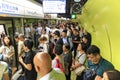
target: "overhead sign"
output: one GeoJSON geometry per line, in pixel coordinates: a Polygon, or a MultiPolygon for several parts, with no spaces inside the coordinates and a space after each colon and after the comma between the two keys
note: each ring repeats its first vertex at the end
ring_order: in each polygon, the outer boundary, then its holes
{"type": "Polygon", "coordinates": [[[0,1],[0,13],[1,13],[5,14],[3,13],[11,14],[19,14],[23,15],[24,13],[24,7],[13,4],[6,2],[0,1]]]}
{"type": "Polygon", "coordinates": [[[66,11],[66,0],[43,0],[43,9],[44,13],[65,13],[66,11]]]}

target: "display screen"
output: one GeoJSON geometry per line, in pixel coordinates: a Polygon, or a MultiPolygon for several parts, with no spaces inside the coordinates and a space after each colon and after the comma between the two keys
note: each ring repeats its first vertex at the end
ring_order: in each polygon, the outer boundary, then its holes
{"type": "Polygon", "coordinates": [[[44,13],[66,13],[66,0],[43,0],[43,9],[44,13]]]}

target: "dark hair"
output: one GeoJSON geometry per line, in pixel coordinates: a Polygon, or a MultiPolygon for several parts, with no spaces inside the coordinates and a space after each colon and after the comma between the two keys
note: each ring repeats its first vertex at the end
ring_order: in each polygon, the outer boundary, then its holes
{"type": "Polygon", "coordinates": [[[74,29],[74,31],[79,32],[78,29],[74,29]]]}
{"type": "Polygon", "coordinates": [[[70,45],[66,43],[64,45],[66,49],[70,50],[70,45]]]}
{"type": "Polygon", "coordinates": [[[33,41],[28,39],[24,41],[24,44],[27,48],[31,50],[33,46],[33,41]]]}
{"type": "Polygon", "coordinates": [[[19,36],[17,34],[13,37],[15,38],[19,38],[19,36]]]}
{"type": "Polygon", "coordinates": [[[119,80],[120,78],[120,72],[117,70],[109,70],[105,71],[107,74],[109,80],[119,80]]]}
{"type": "Polygon", "coordinates": [[[91,45],[87,50],[87,54],[92,54],[96,56],[98,54],[100,54],[100,49],[95,45],[91,45]]]}
{"type": "Polygon", "coordinates": [[[61,32],[67,33],[67,30],[65,29],[61,32]]]}
{"type": "Polygon", "coordinates": [[[46,28],[44,28],[41,30],[46,32],[46,28]]]}
{"type": "Polygon", "coordinates": [[[82,45],[81,46],[82,50],[86,52],[87,47],[85,43],[81,42],[83,43],[78,43],[82,45]]]}
{"type": "Polygon", "coordinates": [[[62,46],[61,44],[56,44],[55,47],[55,54],[60,55],[61,55],[63,51],[62,46]]]}
{"type": "Polygon", "coordinates": [[[86,35],[85,35],[82,37],[88,40],[88,36],[86,35]]]}
{"type": "MultiPolygon", "coordinates": [[[[7,37],[11,41],[9,42],[9,46],[14,44],[13,43],[12,40],[10,36],[4,36],[7,37]]],[[[7,46],[3,39],[3,42],[6,47],[7,46]]],[[[5,38],[4,38],[5,39],[5,38]]]]}
{"type": "Polygon", "coordinates": [[[60,33],[57,29],[53,34],[58,35],[56,36],[60,37],[60,33]]]}

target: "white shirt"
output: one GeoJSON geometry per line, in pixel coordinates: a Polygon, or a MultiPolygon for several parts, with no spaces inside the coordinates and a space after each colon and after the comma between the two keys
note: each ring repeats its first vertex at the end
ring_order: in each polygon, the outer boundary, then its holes
{"type": "Polygon", "coordinates": [[[42,80],[66,80],[64,73],[63,73],[58,69],[54,68],[53,70],[41,78],[39,79],[42,80]]]}
{"type": "Polygon", "coordinates": [[[41,35],[42,33],[42,27],[37,27],[38,34],[41,35]]]}
{"type": "Polygon", "coordinates": [[[14,47],[12,46],[8,47],[3,45],[0,47],[0,52],[4,57],[4,58],[8,57],[11,53],[14,53],[14,47]]]}
{"type": "Polygon", "coordinates": [[[18,44],[18,55],[21,55],[19,54],[24,55],[23,53],[24,41],[19,41],[18,44]]]}
{"type": "Polygon", "coordinates": [[[6,63],[2,61],[0,61],[0,80],[2,80],[4,74],[8,73],[8,67],[7,63],[6,63]]]}
{"type": "MultiPolygon", "coordinates": [[[[55,60],[57,59],[53,59],[52,62],[52,68],[56,68],[57,61],[55,60]]],[[[61,57],[60,62],[62,64],[63,68],[65,68],[64,65],[64,59],[65,58],[61,57]]]]}
{"type": "Polygon", "coordinates": [[[63,38],[62,39],[64,44],[67,43],[68,43],[67,38],[67,37],[63,38]]]}
{"type": "Polygon", "coordinates": [[[84,54],[86,53],[82,54],[78,51],[75,58],[76,60],[77,58],[80,64],[84,64],[86,59],[86,54],[84,54]]]}
{"type": "Polygon", "coordinates": [[[26,27],[25,30],[25,35],[26,37],[30,37],[30,33],[31,31],[29,27],[26,27]]]}

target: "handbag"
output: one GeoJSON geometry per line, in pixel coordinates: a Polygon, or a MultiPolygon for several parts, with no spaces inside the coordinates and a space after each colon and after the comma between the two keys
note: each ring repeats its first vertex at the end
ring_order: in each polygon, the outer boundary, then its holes
{"type": "MultiPolygon", "coordinates": [[[[83,65],[80,66],[73,70],[74,71],[76,75],[80,76],[83,71],[85,70],[85,66],[83,65]]],[[[79,60],[75,61],[75,64],[80,62],[78,61],[79,60]]],[[[80,58],[83,54],[79,56],[78,59],[80,58]]]]}
{"type": "Polygon", "coordinates": [[[83,66],[77,67],[77,68],[72,71],[74,71],[76,75],[80,76],[83,71],[85,70],[85,66],[81,65],[83,66]]]}

